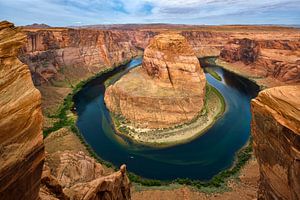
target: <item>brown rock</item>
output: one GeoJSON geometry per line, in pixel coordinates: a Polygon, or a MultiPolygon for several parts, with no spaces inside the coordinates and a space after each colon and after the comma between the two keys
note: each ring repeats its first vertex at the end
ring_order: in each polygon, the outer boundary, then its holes
{"type": "Polygon", "coordinates": [[[70,187],[76,183],[83,182],[87,182],[92,180],[98,177],[103,175],[104,171],[101,165],[101,164],[95,162],[95,160],[91,158],[82,152],[81,151],[75,154],[67,151],[60,153],[60,163],[58,167],[55,171],[56,176],[57,176],[59,181],[63,187],[70,187]]]}
{"type": "Polygon", "coordinates": [[[41,186],[39,194],[41,199],[49,200],[56,199],[62,200],[66,200],[71,199],[63,192],[63,188],[55,177],[51,175],[51,172],[49,167],[45,165],[43,170],[41,182],[41,186]]]}
{"type": "MultiPolygon", "coordinates": [[[[42,180],[42,186],[40,192],[41,199],[57,199],[90,200],[94,200],[98,199],[105,200],[125,200],[130,199],[130,188],[131,186],[129,180],[126,175],[126,166],[122,164],[120,171],[114,172],[108,175],[104,175],[102,166],[93,159],[82,152],[75,153],[71,151],[66,151],[55,154],[60,156],[60,161],[56,166],[52,164],[51,173],[49,167],[45,165],[42,180]]],[[[47,155],[48,163],[51,159],[47,155]]]]}
{"type": "Polygon", "coordinates": [[[204,102],[206,79],[198,60],[193,51],[183,36],[176,34],[161,34],[154,37],[145,51],[142,67],[133,70],[107,89],[105,95],[105,101],[108,108],[116,114],[121,114],[135,126],[147,128],[161,128],[168,127],[184,123],[193,119],[201,111],[204,102]]]}
{"type": "Polygon", "coordinates": [[[265,90],[259,93],[258,97],[251,102],[253,116],[252,121],[252,128],[253,144],[255,152],[260,168],[260,183],[258,195],[259,199],[278,199],[293,200],[300,199],[300,143],[300,104],[299,100],[300,96],[300,86],[283,86],[265,90]]]}
{"type": "Polygon", "coordinates": [[[130,184],[129,180],[125,174],[124,174],[120,171],[119,171],[105,177],[101,177],[90,182],[86,183],[80,183],[75,185],[68,190],[71,199],[78,200],[95,200],[100,199],[107,200],[111,200],[125,199],[123,200],[131,199],[130,190],[130,184]]]}
{"type": "Polygon", "coordinates": [[[289,83],[300,83],[300,62],[299,57],[300,53],[299,49],[300,41],[294,40],[291,41],[287,40],[270,40],[262,39],[254,40],[243,38],[245,39],[235,39],[226,44],[220,53],[220,58],[225,61],[231,63],[237,63],[236,68],[247,68],[246,76],[258,76],[265,79],[274,79],[274,82],[278,81],[280,84],[269,84],[272,85],[281,85],[289,83]]]}
{"type": "Polygon", "coordinates": [[[129,39],[129,35],[125,32],[121,32],[109,30],[88,30],[84,29],[54,28],[36,29],[25,28],[24,30],[27,35],[28,41],[20,53],[19,58],[30,67],[35,85],[52,85],[58,82],[61,84],[74,84],[99,72],[106,67],[110,67],[121,64],[123,62],[130,59],[138,54],[138,50],[133,45],[129,39]]]}
{"type": "Polygon", "coordinates": [[[4,21],[0,23],[0,101],[0,114],[1,118],[0,123],[0,192],[0,199],[6,200],[13,199],[38,199],[38,194],[44,159],[44,150],[42,130],[41,96],[39,92],[34,86],[32,82],[28,66],[20,62],[16,56],[20,48],[26,41],[26,36],[17,28],[12,24],[4,21]]]}
{"type": "Polygon", "coordinates": [[[229,62],[233,62],[240,61],[247,65],[252,63],[256,61],[258,57],[260,52],[260,48],[258,42],[245,38],[243,39],[236,39],[228,44],[221,50],[220,55],[221,58],[229,62]]]}

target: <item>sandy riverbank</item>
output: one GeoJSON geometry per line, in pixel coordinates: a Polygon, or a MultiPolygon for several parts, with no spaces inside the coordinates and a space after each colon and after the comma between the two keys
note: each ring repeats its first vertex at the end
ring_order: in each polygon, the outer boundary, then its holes
{"type": "Polygon", "coordinates": [[[172,146],[190,141],[199,136],[205,133],[206,130],[209,129],[224,112],[225,110],[225,101],[221,93],[212,86],[208,86],[204,109],[201,112],[195,119],[190,122],[186,124],[180,125],[176,127],[165,129],[146,129],[136,128],[129,123],[124,122],[126,121],[119,120],[115,117],[112,117],[116,128],[118,133],[131,139],[135,142],[143,144],[148,146],[161,147],[167,147],[172,146]]]}

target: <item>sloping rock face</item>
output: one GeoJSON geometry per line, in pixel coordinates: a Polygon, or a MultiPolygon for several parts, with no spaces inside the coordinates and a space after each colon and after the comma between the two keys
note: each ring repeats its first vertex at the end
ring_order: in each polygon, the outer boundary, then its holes
{"type": "Polygon", "coordinates": [[[259,93],[258,97],[251,102],[252,112],[252,127],[253,144],[255,152],[260,168],[260,182],[258,194],[259,199],[276,199],[293,200],[300,199],[300,130],[300,104],[299,100],[300,96],[300,86],[283,86],[265,90],[259,93]]]}
{"type": "Polygon", "coordinates": [[[254,74],[259,77],[264,78],[270,78],[280,82],[283,84],[292,83],[300,83],[300,40],[276,40],[256,39],[256,40],[244,38],[245,39],[235,39],[231,41],[221,50],[220,54],[220,58],[225,61],[231,63],[238,63],[240,68],[245,68],[249,71],[246,73],[250,76],[254,74]]]}
{"type": "Polygon", "coordinates": [[[118,115],[122,115],[136,126],[146,128],[161,128],[168,127],[184,123],[193,119],[202,109],[204,102],[206,79],[198,60],[193,51],[184,37],[178,34],[161,34],[154,37],[151,41],[149,45],[145,50],[142,68],[138,68],[133,70],[113,85],[108,88],[105,94],[105,102],[110,111],[118,115]]]}
{"type": "Polygon", "coordinates": [[[220,53],[221,58],[229,62],[233,62],[240,61],[247,65],[252,63],[256,61],[258,57],[260,52],[260,48],[258,42],[245,38],[241,40],[235,40],[231,43],[226,45],[225,46],[220,53]]]}
{"type": "Polygon", "coordinates": [[[131,185],[126,175],[126,169],[125,165],[121,166],[120,170],[116,172],[102,165],[88,155],[88,151],[75,134],[66,128],[63,128],[50,134],[45,140],[45,146],[46,156],[44,168],[42,176],[40,194],[41,199],[45,200],[52,199],[76,199],[80,200],[84,199],[88,200],[93,199],[104,199],[115,200],[130,199],[130,189],[131,185]]]}
{"type": "Polygon", "coordinates": [[[60,161],[57,166],[57,168],[51,169],[46,165],[44,168],[42,179],[42,186],[40,192],[40,196],[42,200],[55,199],[61,199],[65,200],[69,199],[76,200],[94,200],[98,199],[105,200],[126,200],[131,198],[130,191],[131,185],[126,175],[126,166],[122,165],[119,171],[106,175],[103,174],[104,170],[100,164],[95,162],[95,160],[86,155],[82,152],[75,153],[70,151],[66,151],[59,154],[60,156],[60,161]]]}
{"type": "Polygon", "coordinates": [[[181,34],[186,38],[198,57],[215,56],[219,56],[221,50],[226,44],[230,39],[231,34],[226,32],[207,31],[203,31],[200,29],[201,30],[196,30],[182,31],[181,34]]]}
{"type": "Polygon", "coordinates": [[[34,86],[31,79],[30,72],[27,65],[21,63],[17,57],[18,52],[20,48],[26,41],[26,36],[19,29],[14,27],[10,22],[0,22],[0,113],[0,164],[0,199],[6,200],[13,199],[38,199],[39,188],[44,159],[44,150],[42,130],[41,96],[39,92],[34,86]]]}
{"type": "Polygon", "coordinates": [[[125,61],[130,59],[138,54],[137,48],[133,46],[130,40],[130,36],[125,32],[109,30],[104,31],[100,30],[73,29],[63,28],[33,29],[26,28],[24,30],[27,34],[28,41],[22,50],[19,57],[25,63],[29,65],[35,85],[53,85],[53,82],[61,82],[76,83],[80,79],[86,78],[93,75],[107,67],[118,65],[125,61]]]}

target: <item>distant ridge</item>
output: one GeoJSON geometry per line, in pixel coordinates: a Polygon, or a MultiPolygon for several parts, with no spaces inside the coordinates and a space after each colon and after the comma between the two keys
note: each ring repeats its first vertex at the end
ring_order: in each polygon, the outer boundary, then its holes
{"type": "Polygon", "coordinates": [[[52,27],[46,24],[45,24],[41,23],[43,24],[34,23],[30,25],[23,26],[21,27],[28,28],[38,28],[36,29],[45,28],[50,28],[52,27]]]}

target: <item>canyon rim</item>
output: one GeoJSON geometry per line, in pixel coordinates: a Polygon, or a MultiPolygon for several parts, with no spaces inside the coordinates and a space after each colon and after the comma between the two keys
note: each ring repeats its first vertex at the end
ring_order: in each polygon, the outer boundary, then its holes
{"type": "Polygon", "coordinates": [[[181,1],[129,1],[118,0],[109,2],[103,0],[89,1],[0,1],[0,200],[46,200],[155,199],[223,200],[227,199],[300,200],[300,52],[299,5],[287,0],[281,0],[276,3],[263,0],[259,2],[234,1],[213,2],[187,0],[181,1]],[[212,25],[190,25],[207,23],[212,25]]]}

